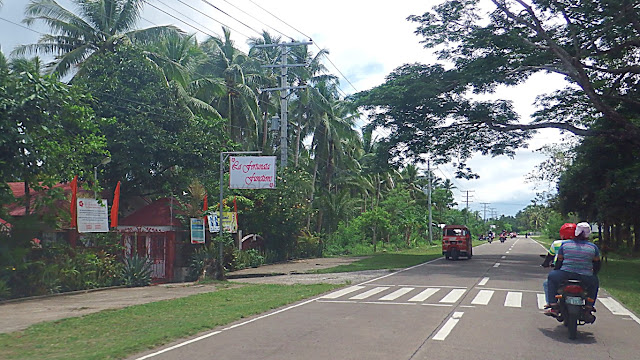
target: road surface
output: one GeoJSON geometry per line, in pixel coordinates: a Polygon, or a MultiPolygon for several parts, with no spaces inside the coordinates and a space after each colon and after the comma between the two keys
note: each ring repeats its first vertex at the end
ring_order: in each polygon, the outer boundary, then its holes
{"type": "Polygon", "coordinates": [[[548,271],[539,266],[544,248],[531,239],[519,237],[503,243],[496,242],[475,247],[473,259],[455,261],[439,259],[328,293],[321,296],[223,327],[137,355],[130,359],[278,359],[465,359],[509,360],[519,359],[637,359],[640,353],[640,319],[625,309],[604,291],[600,292],[596,324],[579,326],[577,340],[569,340],[566,328],[555,320],[542,314],[543,299],[542,284],[548,271]]]}

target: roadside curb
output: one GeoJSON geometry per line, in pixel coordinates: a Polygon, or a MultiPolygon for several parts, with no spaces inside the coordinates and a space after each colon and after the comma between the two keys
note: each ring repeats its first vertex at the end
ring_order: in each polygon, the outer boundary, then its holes
{"type": "Polygon", "coordinates": [[[74,291],[43,295],[28,297],[21,298],[11,299],[0,301],[0,305],[11,303],[31,301],[32,300],[36,300],[55,297],[61,296],[72,295],[76,295],[102,291],[115,289],[126,288],[123,284],[122,286],[116,286],[100,288],[80,290],[74,291]]]}

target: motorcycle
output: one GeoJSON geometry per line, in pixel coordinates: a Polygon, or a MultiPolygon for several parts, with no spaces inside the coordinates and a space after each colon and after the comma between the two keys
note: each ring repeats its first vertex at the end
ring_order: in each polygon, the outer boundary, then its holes
{"type": "Polygon", "coordinates": [[[593,300],[588,298],[586,290],[579,280],[569,280],[561,285],[556,296],[558,300],[557,306],[558,314],[556,318],[558,322],[563,322],[568,329],[569,333],[569,339],[574,340],[577,336],[577,326],[594,323],[596,319],[592,312],[596,310],[586,306],[587,301],[593,302],[593,300]]]}
{"type": "Polygon", "coordinates": [[[500,238],[500,242],[503,243],[506,241],[506,235],[501,235],[500,238]]]}

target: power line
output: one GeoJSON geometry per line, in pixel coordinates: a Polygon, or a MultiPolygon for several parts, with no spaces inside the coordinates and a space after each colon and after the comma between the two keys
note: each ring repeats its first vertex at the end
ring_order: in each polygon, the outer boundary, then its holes
{"type": "Polygon", "coordinates": [[[264,22],[245,11],[235,5],[227,0],[222,0],[224,1],[228,4],[245,14],[253,19],[257,21],[261,24],[273,30],[283,36],[288,38],[292,41],[294,41],[295,40],[291,37],[285,34],[265,23],[264,22]]]}
{"type": "Polygon", "coordinates": [[[302,32],[286,22],[267,10],[253,1],[254,0],[249,0],[250,2],[281,22],[302,35],[309,40],[312,41],[311,37],[303,33],[302,32]]]}
{"type": "MultiPolygon", "coordinates": [[[[221,12],[225,15],[231,18],[237,22],[241,24],[260,35],[261,35],[261,33],[250,26],[241,21],[224,11],[218,7],[210,3],[209,1],[205,0],[201,0],[201,1],[217,10],[221,12]]],[[[189,7],[201,13],[206,16],[211,18],[210,16],[205,14],[180,0],[178,0],[179,2],[184,4],[189,7]]]]}

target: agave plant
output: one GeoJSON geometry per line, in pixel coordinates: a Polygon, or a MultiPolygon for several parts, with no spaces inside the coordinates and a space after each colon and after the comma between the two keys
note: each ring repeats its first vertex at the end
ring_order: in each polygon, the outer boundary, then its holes
{"type": "Polygon", "coordinates": [[[149,258],[136,255],[125,258],[122,272],[122,280],[124,285],[128,287],[133,287],[146,286],[151,283],[152,263],[149,258]]]}

